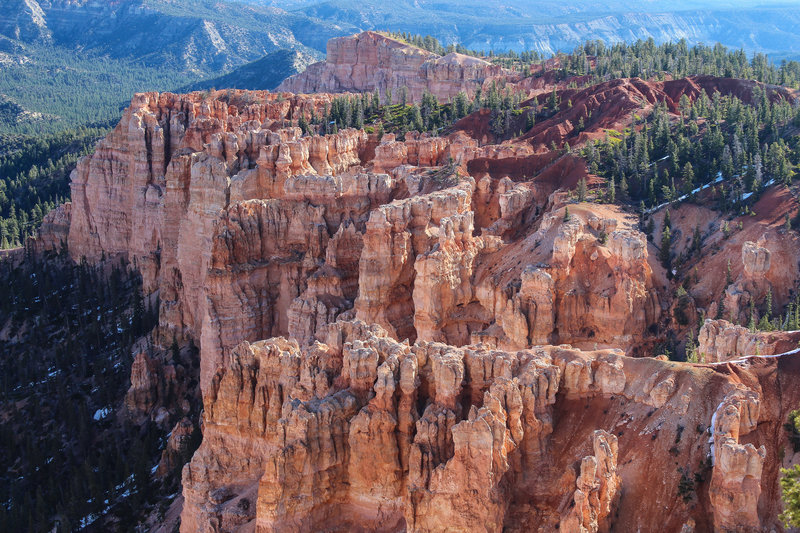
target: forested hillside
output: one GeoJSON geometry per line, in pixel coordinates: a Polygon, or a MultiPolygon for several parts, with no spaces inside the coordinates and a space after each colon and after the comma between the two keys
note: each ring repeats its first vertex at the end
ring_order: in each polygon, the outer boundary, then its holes
{"type": "Polygon", "coordinates": [[[0,445],[4,451],[0,456],[0,501],[0,531],[44,531],[43,525],[54,517],[60,531],[82,530],[98,517],[111,511],[133,525],[141,508],[154,494],[149,472],[159,456],[159,433],[150,427],[147,432],[123,419],[117,411],[129,384],[133,343],[154,326],[155,315],[151,304],[142,301],[141,280],[123,263],[108,269],[73,264],[64,256],[43,261],[31,259],[18,269],[0,262],[0,277],[6,293],[0,308],[0,336],[4,346],[0,363],[0,445]]]}
{"type": "Polygon", "coordinates": [[[0,137],[4,149],[0,156],[0,239],[0,247],[5,248],[21,246],[27,237],[34,234],[42,219],[48,212],[69,199],[69,176],[79,158],[93,151],[95,142],[107,133],[108,128],[89,128],[81,127],[41,137],[5,134],[0,137]]]}
{"type": "Polygon", "coordinates": [[[290,50],[280,50],[255,61],[242,66],[225,75],[215,78],[203,80],[186,87],[187,91],[214,89],[214,88],[225,89],[270,90],[275,89],[284,79],[305,70],[308,65],[316,62],[317,56],[303,52],[290,50]]]}
{"type": "Polygon", "coordinates": [[[113,120],[135,92],[175,90],[203,79],[214,78],[277,50],[294,50],[318,59],[328,38],[355,30],[348,25],[334,25],[274,8],[241,5],[235,2],[179,2],[131,0],[107,4],[79,3],[60,1],[44,3],[1,0],[0,9],[5,15],[0,24],[0,125],[0,132],[41,134],[113,120]]]}

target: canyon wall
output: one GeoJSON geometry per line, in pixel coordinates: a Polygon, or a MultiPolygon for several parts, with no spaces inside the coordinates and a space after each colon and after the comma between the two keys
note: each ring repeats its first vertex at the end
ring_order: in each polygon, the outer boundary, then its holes
{"type": "Polygon", "coordinates": [[[526,153],[478,146],[460,133],[449,139],[410,135],[402,142],[387,134],[381,139],[350,129],[325,137],[306,137],[288,122],[310,107],[323,107],[331,96],[285,99],[266,93],[224,93],[226,101],[194,93],[186,96],[146,94],[136,96],[119,125],[73,173],[68,242],[72,258],[95,261],[120,254],[143,273],[145,291],[160,293],[160,338],[194,339],[201,348],[201,381],[204,391],[215,369],[239,342],[286,334],[306,343],[315,341],[322,327],[343,314],[381,325],[398,338],[434,340],[463,346],[478,338],[515,349],[549,341],[608,344],[617,337],[627,349],[657,318],[658,301],[644,237],[612,208],[601,218],[580,206],[569,221],[563,221],[563,202],[546,200],[548,214],[515,242],[502,238],[517,218],[541,209],[535,201],[554,192],[548,184],[519,184],[484,173],[479,182],[462,171],[475,158],[498,160],[526,153]],[[431,171],[452,158],[461,177],[433,178],[431,171]],[[615,316],[591,318],[598,306],[615,316]],[[549,293],[540,292],[536,284],[544,283],[549,293]]]}
{"type": "MultiPolygon", "coordinates": [[[[775,469],[765,467],[770,438],[781,433],[782,409],[759,407],[768,401],[783,402],[773,395],[775,363],[758,363],[743,377],[731,367],[696,367],[652,359],[627,358],[618,350],[583,351],[550,345],[517,351],[500,351],[481,345],[460,348],[435,342],[399,343],[381,328],[356,321],[329,324],[325,341],[306,346],[281,338],[238,345],[226,366],[218,370],[206,399],[204,443],[184,471],[183,531],[228,531],[254,523],[257,531],[368,530],[388,531],[521,530],[531,527],[577,531],[656,529],[675,531],[694,523],[698,530],[760,530],[775,523],[776,501],[759,497],[776,489],[775,469]]],[[[785,384],[797,377],[795,367],[780,379],[785,384]]],[[[793,400],[797,400],[797,387],[790,387],[793,400]]]]}
{"type": "MultiPolygon", "coordinates": [[[[47,217],[36,246],[55,249],[65,242],[73,259],[94,262],[121,255],[142,273],[145,290],[160,301],[156,343],[198,344],[203,443],[183,472],[182,532],[351,530],[408,531],[501,531],[760,530],[780,527],[777,444],[787,442],[782,423],[800,401],[795,356],[739,360],[754,345],[778,354],[795,338],[754,340],[731,324],[709,320],[699,333],[700,349],[712,364],[694,365],[647,357],[667,336],[661,328],[673,301],[668,277],[634,215],[619,206],[578,200],[567,191],[589,173],[576,155],[541,147],[573,135],[567,115],[540,123],[528,138],[490,146],[464,126],[441,138],[409,132],[402,138],[347,128],[331,135],[303,135],[298,118],[322,113],[334,95],[223,91],[183,95],[137,94],[116,128],[72,174],[72,202],[47,217]]],[[[372,33],[331,42],[328,61],[285,83],[298,92],[410,88],[412,98],[429,89],[441,98],[479,87],[496,68],[457,61],[455,70],[437,71],[444,60],[372,33]]],[[[797,276],[795,238],[759,221],[703,258],[712,273],[690,287],[692,298],[712,314],[711,304],[723,298],[736,315],[770,289],[784,303],[797,276]],[[737,257],[730,285],[720,285],[718,260],[737,257]]],[[[581,95],[582,112],[596,113],[584,132],[589,137],[624,119],[632,102],[662,102],[675,87],[626,79],[581,95]]],[[[143,353],[136,355],[126,406],[131,413],[150,412],[181,375],[143,353]]],[[[191,421],[179,420],[158,469],[159,475],[175,467],[195,430],[191,421]]],[[[677,210],[673,228],[690,227],[677,210]]]]}

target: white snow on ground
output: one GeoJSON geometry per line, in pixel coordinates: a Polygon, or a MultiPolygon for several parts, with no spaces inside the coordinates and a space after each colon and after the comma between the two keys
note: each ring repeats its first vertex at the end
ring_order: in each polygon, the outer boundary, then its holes
{"type": "Polygon", "coordinates": [[[657,163],[665,160],[669,158],[671,156],[667,155],[655,161],[650,163],[647,168],[651,167],[657,163]]]}
{"type": "Polygon", "coordinates": [[[730,364],[741,364],[746,363],[750,360],[754,358],[777,358],[789,355],[800,354],[800,348],[798,348],[793,350],[779,354],[771,355],[747,355],[742,357],[738,359],[726,361],[709,363],[707,363],[713,365],[730,364]]]}
{"type": "Polygon", "coordinates": [[[93,418],[95,421],[99,421],[105,418],[111,413],[112,409],[109,407],[104,407],[106,408],[99,409],[94,413],[93,418]]]}
{"type": "MultiPolygon", "coordinates": [[[[645,210],[645,214],[651,214],[671,204],[680,202],[697,193],[723,181],[722,173],[718,172],[715,180],[692,190],[690,193],[682,195],[671,202],[665,202],[652,208],[645,210]]],[[[742,200],[746,200],[752,196],[753,192],[743,193],[742,200]]],[[[771,186],[776,180],[772,179],[763,184],[763,188],[771,186]]]]}
{"type": "Polygon", "coordinates": [[[650,214],[655,212],[673,203],[681,202],[690,196],[708,188],[722,181],[723,181],[722,173],[718,172],[715,180],[695,189],[689,193],[681,196],[671,202],[665,202],[659,205],[649,209],[645,211],[646,214],[650,214]]]}
{"type": "Polygon", "coordinates": [[[87,527],[97,520],[98,516],[95,514],[90,514],[85,517],[81,518],[79,522],[81,530],[87,527]]]}

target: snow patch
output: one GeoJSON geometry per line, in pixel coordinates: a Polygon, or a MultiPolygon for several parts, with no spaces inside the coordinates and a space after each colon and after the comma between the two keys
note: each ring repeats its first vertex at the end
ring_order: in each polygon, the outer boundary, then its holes
{"type": "Polygon", "coordinates": [[[93,418],[95,421],[99,421],[106,418],[112,411],[113,410],[109,407],[104,407],[106,408],[99,409],[94,413],[93,418]]]}

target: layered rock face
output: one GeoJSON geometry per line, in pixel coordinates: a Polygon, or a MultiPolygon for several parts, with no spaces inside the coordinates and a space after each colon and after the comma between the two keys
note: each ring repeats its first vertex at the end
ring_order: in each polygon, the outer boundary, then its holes
{"type": "MultiPolygon", "coordinates": [[[[197,343],[203,404],[202,445],[184,469],[182,531],[511,531],[754,530],[779,527],[776,447],[788,412],[800,402],[792,357],[725,362],[749,355],[781,353],[792,338],[757,338],[723,321],[707,321],[699,335],[700,349],[714,365],[691,365],[631,355],[650,355],[671,297],[666,276],[635,218],[617,206],[575,201],[563,190],[587,174],[578,157],[539,150],[538,141],[483,145],[464,129],[441,138],[409,133],[402,139],[349,129],[327,136],[305,136],[297,125],[300,116],[321,115],[334,96],[234,92],[137,95],[116,129],[73,173],[72,203],[48,217],[39,244],[50,249],[65,238],[74,259],[124,256],[142,273],[146,290],[160,297],[158,343],[197,343]]],[[[429,89],[443,98],[489,80],[482,65],[462,65],[438,79],[437,58],[371,33],[332,43],[328,63],[286,83],[296,91],[398,88],[415,79],[414,97],[429,89]],[[379,58],[395,76],[381,78],[379,58]],[[343,79],[383,85],[343,86],[343,79]]],[[[705,307],[728,290],[759,298],[772,288],[777,301],[786,301],[794,270],[791,238],[756,227],[732,239],[719,257],[736,256],[730,287],[701,281],[690,290],[705,307]]],[[[132,418],[160,421],[159,407],[183,393],[181,366],[140,354],[135,358],[126,408],[132,418]]],[[[179,420],[156,472],[162,476],[181,463],[198,428],[189,420],[179,420]]],[[[750,302],[744,297],[725,306],[740,311],[750,302]]],[[[542,128],[540,139],[556,138],[559,131],[542,128]]]]}
{"type": "MultiPolygon", "coordinates": [[[[616,350],[585,351],[549,346],[517,351],[498,351],[481,344],[460,348],[435,342],[399,343],[380,327],[349,320],[328,325],[325,341],[306,346],[281,338],[239,345],[216,375],[207,395],[203,444],[184,471],[183,531],[226,531],[254,523],[257,531],[368,530],[388,531],[521,530],[532,525],[569,531],[606,531],[648,524],[674,530],[693,521],[720,531],[734,529],[761,530],[760,498],[763,483],[774,487],[776,478],[763,479],[766,433],[757,431],[758,424],[779,424],[774,415],[759,409],[760,393],[738,382],[737,372],[700,370],[652,359],[631,359],[616,350]],[[707,482],[711,501],[688,506],[663,505],[678,498],[682,476],[671,472],[672,458],[707,482]],[[656,488],[648,481],[648,472],[659,473],[656,488]],[[692,401],[698,394],[708,398],[707,402],[692,401]]],[[[748,375],[757,390],[768,382],[775,369],[766,366],[748,375]]]]}
{"type": "Polygon", "coordinates": [[[238,342],[286,334],[308,344],[318,338],[321,328],[343,315],[379,324],[398,338],[432,340],[465,346],[480,335],[497,346],[519,348],[552,341],[608,344],[616,336],[627,346],[657,319],[656,300],[644,237],[612,209],[604,219],[579,208],[568,222],[558,201],[547,201],[548,213],[517,241],[506,237],[516,218],[541,210],[536,201],[548,192],[547,187],[519,184],[484,173],[479,181],[463,175],[449,184],[430,177],[432,170],[451,158],[463,168],[473,159],[492,160],[520,156],[520,151],[479,147],[459,133],[450,139],[409,136],[402,142],[387,134],[379,141],[363,132],[348,129],[327,137],[306,137],[288,122],[311,108],[319,110],[331,96],[286,99],[265,93],[224,93],[227,101],[195,95],[139,94],[116,129],[73,173],[69,251],[76,260],[123,255],[143,273],[145,289],[160,292],[160,334],[166,344],[173,338],[194,338],[201,346],[201,384],[205,391],[214,373],[238,342]]]}
{"type": "MultiPolygon", "coordinates": [[[[519,466],[533,464],[544,452],[552,425],[550,411],[562,371],[548,353],[514,352],[553,342],[631,346],[657,318],[657,298],[645,238],[614,208],[597,214],[578,206],[565,218],[562,199],[549,184],[519,183],[483,171],[478,180],[463,173],[471,160],[493,161],[529,155],[523,148],[480,147],[461,133],[448,139],[409,135],[401,142],[389,134],[379,140],[355,129],[324,137],[306,137],[289,121],[313,107],[318,113],[331,96],[287,99],[264,93],[228,93],[224,96],[138,94],[121,124],[74,173],[69,249],[74,258],[125,255],[143,274],[147,290],[160,292],[160,338],[193,338],[200,346],[200,378],[206,412],[202,447],[185,475],[184,531],[231,529],[255,520],[260,530],[304,529],[340,519],[347,528],[391,523],[411,529],[436,530],[451,522],[466,528],[480,522],[493,531],[505,525],[513,483],[530,483],[519,466]],[[373,470],[375,448],[381,450],[383,470],[373,470]],[[526,232],[515,229],[519,216],[532,220],[526,232]],[[440,176],[449,160],[455,161],[455,176],[440,176]],[[241,344],[275,336],[292,338],[251,345],[241,344]],[[321,448],[304,448],[309,439],[320,439],[321,448]],[[461,494],[475,490],[476,497],[462,502],[461,494]]],[[[139,354],[126,404],[132,416],[159,419],[157,407],[171,394],[174,368],[139,354]]],[[[182,453],[192,427],[182,424],[160,468],[167,472],[182,453]]],[[[562,514],[551,508],[548,521],[558,523],[562,514]]]]}
{"type": "Polygon", "coordinates": [[[68,239],[71,221],[71,212],[72,204],[68,202],[50,212],[45,216],[37,233],[37,238],[32,240],[33,248],[36,252],[41,253],[47,250],[62,250],[67,248],[68,239]]]}
{"type": "Polygon", "coordinates": [[[332,39],[328,42],[326,61],[310,65],[306,70],[285,80],[276,90],[301,93],[371,92],[377,90],[383,99],[387,90],[393,91],[393,102],[400,102],[400,91],[405,87],[409,101],[419,101],[426,90],[446,101],[461,91],[471,94],[489,80],[509,74],[500,67],[477,58],[455,53],[440,56],[372,31],[368,31],[357,35],[332,39]]]}
{"type": "Polygon", "coordinates": [[[551,211],[545,213],[538,229],[512,246],[503,247],[492,258],[501,268],[483,269],[476,278],[476,292],[479,302],[495,316],[495,323],[490,330],[475,333],[474,339],[513,349],[535,344],[564,343],[592,346],[600,345],[630,348],[643,337],[647,328],[656,321],[661,312],[646,240],[643,234],[631,226],[629,220],[616,210],[597,210],[577,204],[568,212],[555,201],[551,211]]]}
{"type": "Polygon", "coordinates": [[[797,349],[800,342],[800,332],[768,332],[758,331],[754,332],[744,327],[735,325],[725,320],[706,320],[699,333],[698,340],[698,352],[704,356],[706,362],[720,362],[732,360],[751,355],[762,355],[766,356],[777,355],[793,351],[797,349]]]}
{"type": "Polygon", "coordinates": [[[712,438],[712,457],[714,466],[709,493],[714,515],[714,525],[719,530],[741,530],[758,531],[761,527],[761,520],[758,511],[758,502],[761,490],[761,481],[766,452],[764,444],[757,448],[753,443],[740,444],[740,438],[754,430],[758,423],[760,403],[758,395],[751,391],[738,390],[729,394],[715,411],[711,426],[712,438]]]}
{"type": "Polygon", "coordinates": [[[614,506],[620,480],[617,474],[618,440],[615,436],[599,429],[593,436],[594,455],[584,457],[581,463],[580,472],[574,497],[574,506],[561,523],[559,529],[565,531],[575,531],[584,532],[595,531],[608,529],[608,520],[614,506]]]}

